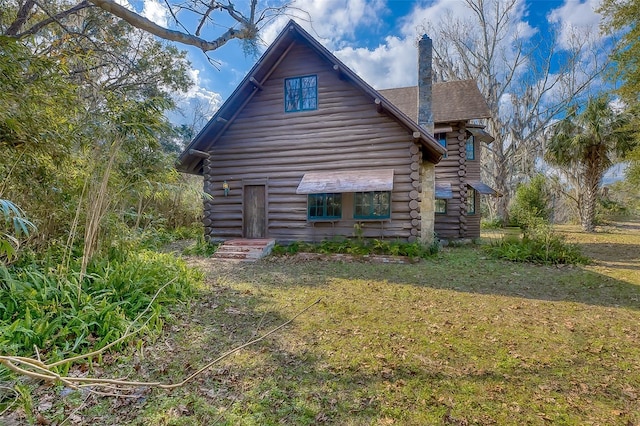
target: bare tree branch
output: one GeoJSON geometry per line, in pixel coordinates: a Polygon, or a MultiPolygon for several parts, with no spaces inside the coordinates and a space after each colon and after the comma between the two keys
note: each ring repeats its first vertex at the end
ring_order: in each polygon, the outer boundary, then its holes
{"type": "MultiPolygon", "coordinates": [[[[172,17],[176,23],[176,24],[180,25],[187,34],[189,34],[189,32],[187,28],[179,21],[171,5],[168,0],[164,0],[164,2],[172,17]]],[[[196,35],[200,35],[197,32],[196,35]]]]}
{"type": "Polygon", "coordinates": [[[88,0],[93,4],[110,13],[124,20],[133,26],[163,39],[197,47],[206,52],[218,49],[232,39],[246,39],[254,36],[255,31],[254,24],[245,20],[238,22],[242,24],[241,30],[230,28],[214,40],[209,41],[197,36],[165,28],[122,6],[112,0],[88,0]]]}
{"type": "MultiPolygon", "coordinates": [[[[122,337],[100,349],[84,355],[80,355],[48,364],[42,362],[39,357],[35,358],[15,356],[0,356],[0,364],[19,374],[40,380],[59,382],[73,389],[88,388],[89,392],[103,395],[124,397],[137,395],[122,394],[123,391],[139,387],[153,387],[163,389],[174,389],[183,386],[209,369],[214,365],[233,354],[249,346],[256,344],[290,324],[297,318],[319,303],[322,299],[318,299],[297,313],[288,320],[260,336],[234,348],[222,354],[181,381],[174,383],[150,382],[141,382],[121,379],[63,376],[52,371],[57,366],[96,356],[102,353],[112,346],[125,340],[138,332],[145,326],[146,322],[136,330],[131,331],[129,326],[122,337]],[[112,389],[116,391],[115,393],[107,393],[95,391],[93,387],[112,389]]],[[[163,285],[156,293],[145,310],[139,314],[132,324],[142,317],[147,311],[163,289],[175,280],[174,279],[163,285]]]]}
{"type": "Polygon", "coordinates": [[[508,220],[508,204],[518,182],[533,174],[541,156],[544,129],[557,118],[572,100],[585,94],[594,81],[601,75],[605,65],[590,44],[588,34],[577,34],[561,46],[557,35],[535,38],[520,29],[519,24],[522,17],[521,2],[514,0],[463,0],[470,14],[454,15],[450,10],[445,18],[436,23],[427,23],[423,26],[434,34],[434,72],[439,80],[476,79],[492,113],[486,128],[496,139],[491,146],[483,150],[484,176],[491,185],[505,196],[491,201],[499,218],[508,220]]]}
{"type": "MultiPolygon", "coordinates": [[[[91,5],[87,0],[83,0],[82,2],[71,8],[53,15],[49,15],[50,17],[37,23],[28,29],[15,35],[20,38],[28,36],[37,34],[41,29],[48,25],[52,23],[57,23],[64,28],[60,21],[64,18],[71,15],[76,13],[91,6],[91,5]]],[[[33,3],[36,4],[35,0],[29,0],[33,3]]],[[[46,14],[46,10],[39,5],[45,12],[46,14]]]]}
{"type": "Polygon", "coordinates": [[[16,18],[5,32],[5,35],[14,36],[18,34],[28,19],[35,4],[35,0],[28,0],[19,8],[16,18]]]}

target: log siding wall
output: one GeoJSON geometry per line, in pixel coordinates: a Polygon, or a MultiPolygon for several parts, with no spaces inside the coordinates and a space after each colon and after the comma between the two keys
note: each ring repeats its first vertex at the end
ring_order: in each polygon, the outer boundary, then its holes
{"type": "Polygon", "coordinates": [[[480,195],[476,194],[476,214],[467,214],[467,194],[474,189],[467,185],[468,181],[480,180],[480,143],[475,140],[475,160],[466,160],[466,141],[469,135],[465,128],[465,123],[451,123],[452,131],[447,133],[447,157],[436,165],[436,182],[450,182],[453,198],[447,200],[447,210],[445,214],[435,214],[435,232],[438,237],[443,239],[480,238],[480,195]]]}
{"type": "Polygon", "coordinates": [[[356,223],[361,223],[364,237],[413,241],[420,235],[419,202],[421,198],[419,173],[421,157],[410,132],[389,117],[376,111],[374,101],[342,78],[330,65],[303,44],[295,44],[271,75],[227,129],[215,142],[205,163],[205,191],[214,198],[205,202],[205,234],[212,240],[243,237],[242,185],[262,179],[264,183],[267,201],[267,237],[283,242],[298,241],[318,241],[336,236],[353,236],[356,223]],[[391,197],[391,219],[365,221],[353,219],[353,194],[343,194],[343,218],[337,221],[307,221],[307,195],[296,194],[296,188],[305,173],[323,171],[351,171],[363,170],[394,169],[394,185],[391,197]],[[284,78],[317,74],[318,110],[284,113],[284,78]],[[229,194],[225,197],[222,185],[225,180],[229,186],[229,194]]]}

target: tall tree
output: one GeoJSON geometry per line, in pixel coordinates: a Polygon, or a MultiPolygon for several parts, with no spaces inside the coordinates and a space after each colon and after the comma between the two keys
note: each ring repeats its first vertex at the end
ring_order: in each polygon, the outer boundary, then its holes
{"type": "Polygon", "coordinates": [[[77,86],[69,82],[65,68],[56,61],[33,53],[21,43],[0,35],[0,127],[0,198],[8,199],[23,208],[28,216],[36,222],[40,231],[46,233],[50,224],[58,220],[61,209],[68,201],[60,189],[66,188],[70,174],[61,171],[68,168],[74,144],[78,141],[79,122],[78,117],[77,86]]]}
{"type": "Polygon", "coordinates": [[[589,233],[595,230],[595,219],[598,191],[605,173],[610,166],[624,157],[635,145],[628,131],[628,115],[614,111],[606,95],[589,99],[583,111],[575,107],[571,109],[567,117],[555,125],[553,134],[546,147],[545,160],[558,168],[569,183],[573,195],[568,194],[576,202],[579,212],[582,228],[589,233]]]}
{"type": "Polygon", "coordinates": [[[619,87],[618,93],[630,104],[636,104],[640,102],[640,28],[638,24],[640,20],[640,0],[603,0],[600,9],[605,18],[601,26],[604,34],[611,34],[622,31],[622,35],[617,42],[616,48],[613,52],[613,58],[616,62],[614,78],[621,80],[623,84],[619,87]]]}
{"type": "MultiPolygon", "coordinates": [[[[87,201],[100,193],[104,197],[118,195],[114,188],[123,190],[135,187],[142,181],[148,180],[161,187],[158,181],[170,177],[172,165],[167,162],[161,163],[168,173],[141,166],[133,173],[141,153],[156,154],[160,149],[157,139],[162,133],[163,112],[172,107],[172,93],[186,90],[190,83],[187,73],[188,64],[184,53],[157,41],[150,35],[97,8],[85,8],[66,18],[65,22],[46,27],[36,37],[14,38],[0,35],[0,70],[4,78],[0,80],[0,147],[6,147],[0,162],[0,196],[13,201],[22,207],[39,227],[38,240],[50,245],[52,239],[70,235],[67,245],[73,243],[73,237],[89,229],[93,231],[85,235],[90,255],[97,245],[101,221],[116,209],[131,207],[108,199],[87,201]],[[135,125],[151,129],[144,137],[122,137],[122,128],[135,125]],[[119,121],[118,117],[130,116],[140,109],[149,113],[135,115],[136,121],[119,121]]],[[[4,9],[0,17],[0,28],[6,28],[4,17],[11,12],[4,9]]],[[[26,17],[26,26],[43,18],[37,15],[26,17]]]]}
{"type": "Polygon", "coordinates": [[[488,131],[495,137],[495,141],[483,151],[484,178],[503,196],[492,201],[492,213],[504,220],[508,220],[508,205],[518,183],[535,174],[536,160],[540,157],[544,130],[572,101],[586,92],[594,79],[598,77],[606,66],[599,49],[593,48],[591,34],[577,34],[561,45],[556,34],[550,33],[533,37],[533,30],[520,22],[525,13],[525,3],[519,0],[464,0],[468,15],[451,14],[439,22],[425,24],[424,30],[434,39],[434,72],[438,80],[476,79],[493,115],[487,122],[488,131]]]}
{"type": "Polygon", "coordinates": [[[290,6],[286,4],[276,7],[260,7],[259,0],[251,0],[245,8],[237,7],[231,0],[205,2],[197,1],[179,2],[166,0],[162,6],[166,15],[170,15],[173,23],[179,30],[169,28],[153,21],[118,1],[110,0],[92,0],[66,1],[46,0],[37,2],[33,0],[2,0],[2,10],[16,10],[13,14],[5,13],[5,24],[0,29],[5,35],[21,38],[39,34],[46,28],[53,26],[64,27],[69,20],[86,9],[99,8],[137,28],[162,39],[196,47],[205,52],[213,51],[221,47],[231,40],[238,39],[245,42],[245,49],[252,50],[255,46],[258,34],[261,28],[273,19],[286,11],[290,6]],[[191,28],[186,27],[192,22],[191,28]]]}
{"type": "Polygon", "coordinates": [[[616,65],[611,75],[614,80],[622,82],[617,91],[634,117],[631,125],[631,130],[639,143],[637,148],[628,156],[629,164],[626,173],[627,178],[638,187],[640,183],[640,28],[638,24],[640,20],[640,0],[623,1],[619,0],[603,0],[600,11],[604,14],[605,19],[601,27],[606,34],[622,34],[616,44],[612,57],[616,65]]]}

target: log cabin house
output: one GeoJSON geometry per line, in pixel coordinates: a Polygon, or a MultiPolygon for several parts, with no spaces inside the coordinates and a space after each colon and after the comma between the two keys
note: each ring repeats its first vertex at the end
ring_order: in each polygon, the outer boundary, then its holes
{"type": "MultiPolygon", "coordinates": [[[[441,240],[471,240],[480,237],[480,197],[484,195],[497,196],[497,192],[481,181],[481,143],[490,143],[495,139],[484,131],[484,126],[477,123],[478,119],[490,118],[490,111],[474,80],[432,83],[432,108],[434,127],[434,136],[447,151],[443,159],[436,165],[435,216],[435,233],[441,240]]],[[[380,90],[383,96],[412,118],[418,118],[419,87],[414,87],[380,90]]],[[[420,57],[426,54],[421,52],[420,57]]]]}
{"type": "MultiPolygon", "coordinates": [[[[431,41],[426,37],[420,42],[430,54],[420,64],[421,69],[428,69],[427,84],[419,84],[414,93],[423,100],[414,117],[367,84],[297,24],[291,20],[223,105],[179,157],[178,170],[204,176],[204,190],[213,197],[205,201],[204,222],[206,238],[213,241],[237,238],[270,238],[282,243],[294,241],[319,241],[341,236],[431,242],[437,230],[436,194],[449,198],[446,212],[466,201],[462,184],[436,187],[436,165],[445,155],[454,157],[454,145],[465,146],[470,126],[463,120],[453,120],[446,129],[448,145],[444,146],[433,134],[433,114],[431,110],[431,41]]],[[[455,237],[466,236],[470,227],[467,219],[465,233],[458,231],[455,237]]]]}

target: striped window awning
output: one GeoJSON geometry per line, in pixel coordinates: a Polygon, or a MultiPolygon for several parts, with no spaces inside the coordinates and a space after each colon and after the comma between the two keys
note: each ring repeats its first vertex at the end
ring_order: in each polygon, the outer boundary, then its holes
{"type": "Polygon", "coordinates": [[[393,188],[394,169],[384,169],[382,170],[369,170],[347,171],[325,172],[312,172],[304,174],[303,178],[297,188],[296,193],[301,194],[336,193],[348,193],[378,191],[391,191],[393,188]]]}

